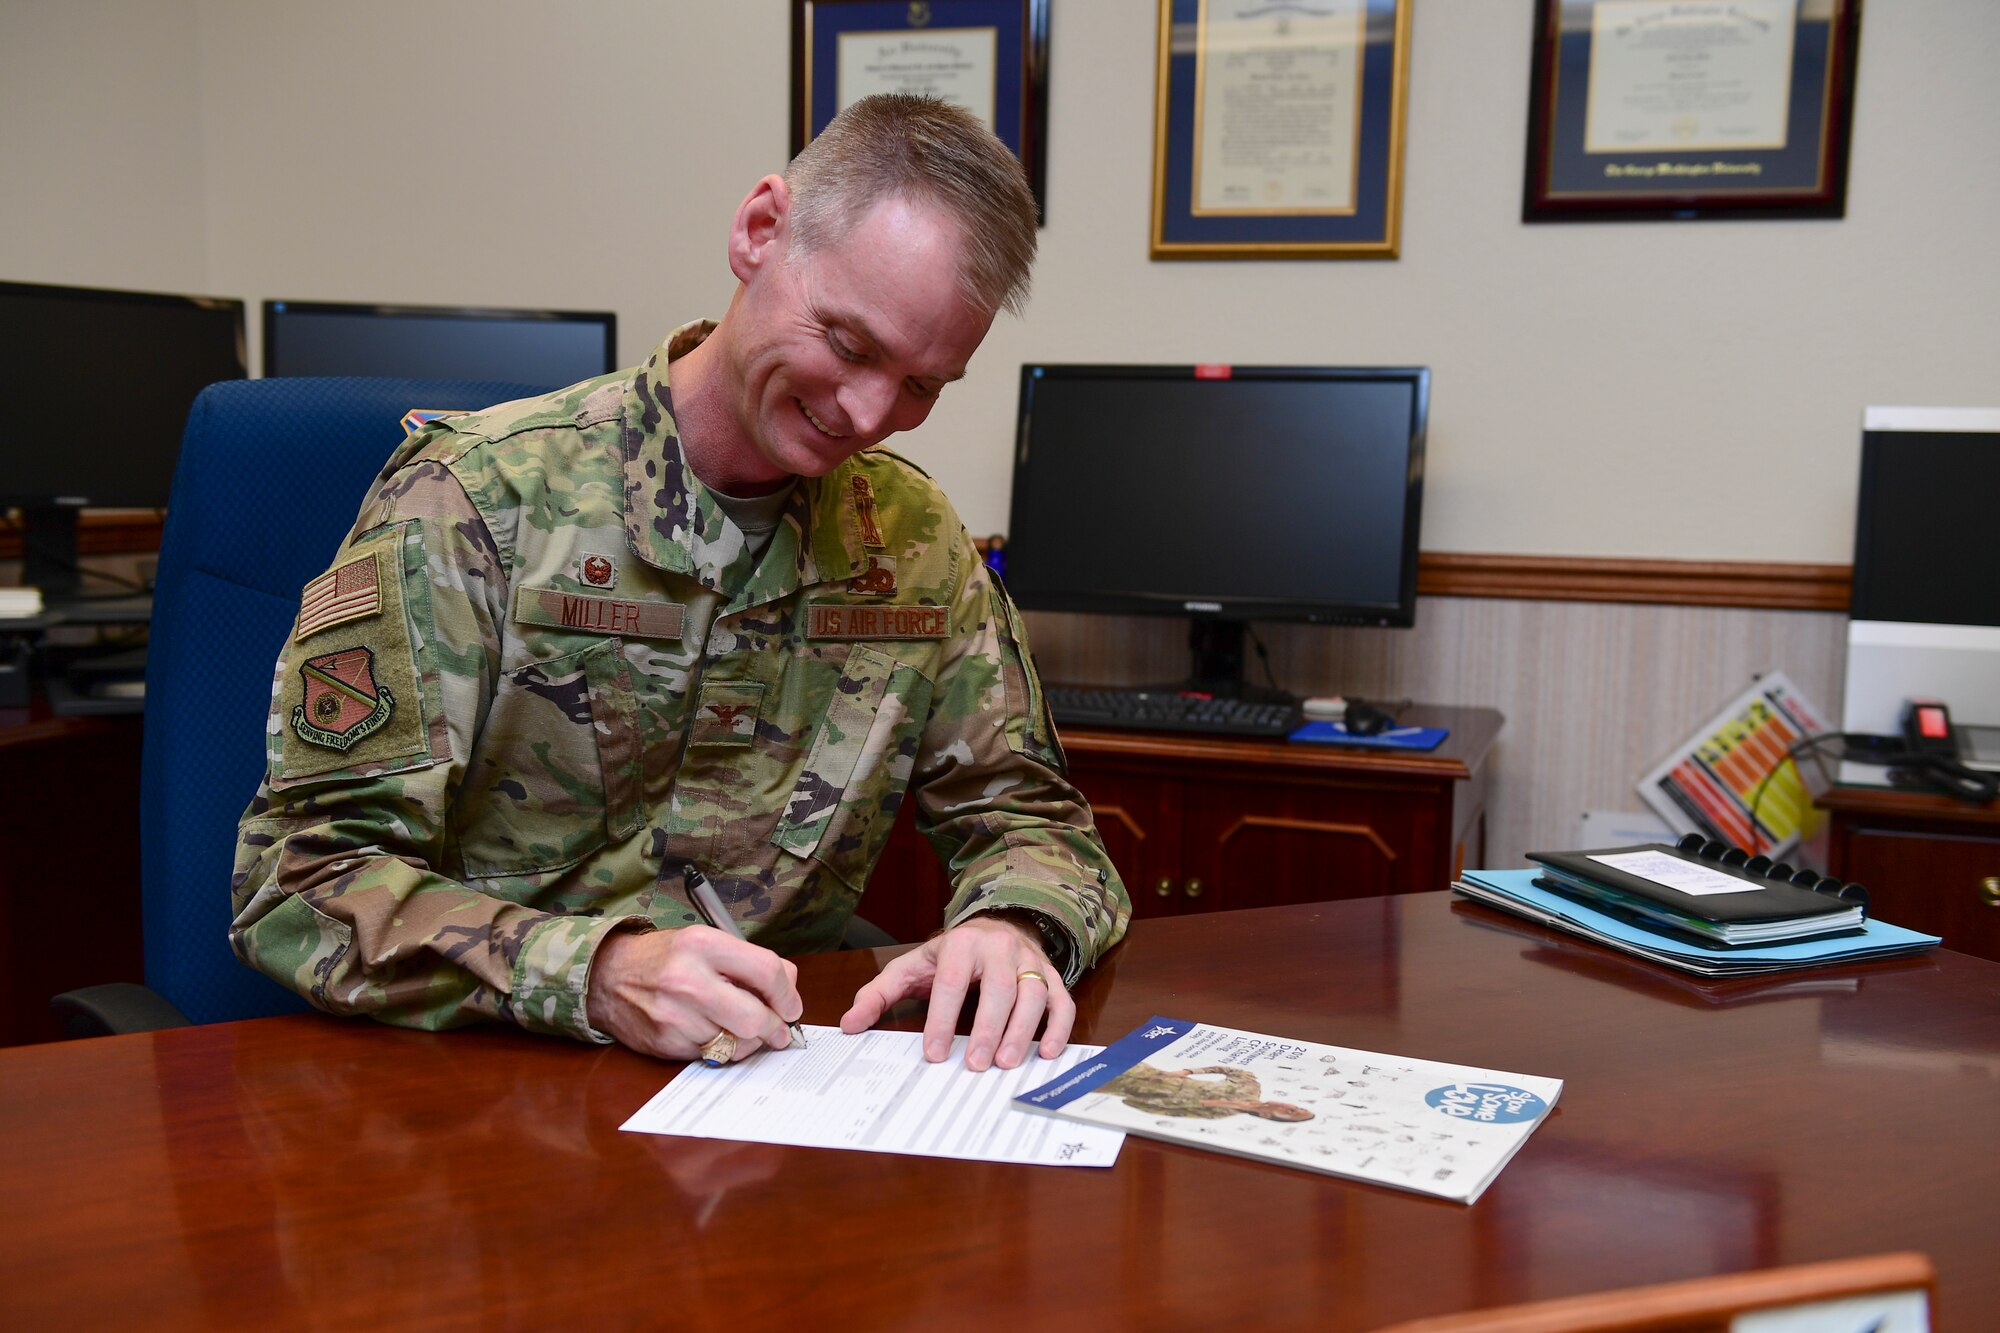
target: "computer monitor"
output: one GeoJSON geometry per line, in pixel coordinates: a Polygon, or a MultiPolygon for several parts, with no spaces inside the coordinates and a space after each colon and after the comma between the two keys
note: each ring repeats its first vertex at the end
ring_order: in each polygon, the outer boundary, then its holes
{"type": "MultiPolygon", "coordinates": [[[[1870,407],[1864,417],[1842,726],[1848,732],[1897,735],[1907,699],[1942,698],[1957,725],[1990,744],[2000,732],[2000,560],[1995,559],[1993,534],[2000,511],[2000,409],[1870,407]]],[[[1882,768],[1843,764],[1842,781],[1883,782],[1882,768]]]]}
{"type": "Polygon", "coordinates": [[[263,363],[265,376],[367,376],[499,380],[561,387],[616,370],[616,315],[612,312],[357,304],[269,300],[263,303],[263,363]]]}
{"type": "Polygon", "coordinates": [[[1253,694],[1242,676],[1243,624],[1255,620],[1350,626],[1414,625],[1429,369],[1028,364],[1023,366],[1006,562],[1006,584],[1021,607],[1040,610],[1189,617],[1192,662],[1187,684],[1210,692],[1253,694]]]}
{"type": "Polygon", "coordinates": [[[5,464],[0,467],[0,504],[22,510],[25,582],[59,595],[77,588],[76,520],[83,507],[166,507],[189,407],[204,386],[245,376],[245,309],[242,300],[0,281],[0,400],[16,404],[4,435],[5,464]]]}

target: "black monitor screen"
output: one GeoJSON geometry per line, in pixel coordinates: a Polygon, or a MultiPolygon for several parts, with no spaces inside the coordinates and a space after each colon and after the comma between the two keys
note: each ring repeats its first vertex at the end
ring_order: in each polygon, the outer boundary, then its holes
{"type": "Polygon", "coordinates": [[[17,405],[1,445],[0,503],[39,507],[164,507],[168,498],[182,434],[192,401],[208,383],[244,377],[244,304],[226,299],[0,282],[0,399],[17,405]]]}
{"type": "Polygon", "coordinates": [[[561,387],[616,370],[616,318],[613,312],[543,311],[266,301],[263,313],[263,363],[266,376],[371,376],[502,380],[561,387]]]}
{"type": "MultiPolygon", "coordinates": [[[[1871,429],[1864,430],[1850,616],[1855,620],[2000,626],[2000,559],[1996,559],[1993,536],[2000,507],[2000,429],[1871,429]]],[[[1983,414],[1990,423],[2000,415],[1983,414]]]]}
{"type": "Polygon", "coordinates": [[[1407,626],[1413,623],[1428,370],[1034,365],[1024,367],[1007,556],[1007,584],[1020,605],[1034,609],[1407,626]]]}

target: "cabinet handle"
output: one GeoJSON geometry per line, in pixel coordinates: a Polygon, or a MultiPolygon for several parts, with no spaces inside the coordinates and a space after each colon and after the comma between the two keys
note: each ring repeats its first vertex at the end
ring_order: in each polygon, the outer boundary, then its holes
{"type": "Polygon", "coordinates": [[[2000,876],[1989,876],[1982,880],[1979,891],[1981,900],[1985,906],[2000,908],[2000,876]]]}
{"type": "Polygon", "coordinates": [[[1201,897],[1204,891],[1203,882],[1198,878],[1192,878],[1187,883],[1185,889],[1186,896],[1191,899],[1196,899],[1201,897]]]}
{"type": "Polygon", "coordinates": [[[1165,898],[1170,897],[1173,889],[1171,878],[1163,877],[1158,882],[1155,891],[1158,897],[1165,898]]]}

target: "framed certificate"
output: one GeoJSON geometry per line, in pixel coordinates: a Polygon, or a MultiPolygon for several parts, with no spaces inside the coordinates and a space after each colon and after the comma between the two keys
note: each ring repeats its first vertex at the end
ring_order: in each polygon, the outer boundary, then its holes
{"type": "Polygon", "coordinates": [[[1861,0],[1538,0],[1523,217],[1528,222],[1625,219],[1647,220],[1734,217],[1843,216],[1861,0]]]}
{"type": "Polygon", "coordinates": [[[796,153],[843,108],[864,97],[884,92],[922,92],[963,107],[983,119],[1021,160],[1036,200],[1038,217],[1045,218],[1044,136],[1047,117],[1048,0],[792,0],[792,153],[796,153]]]}
{"type": "Polygon", "coordinates": [[[1158,258],[1396,257],[1399,236],[1402,157],[1411,0],[1316,0],[1311,4],[1274,4],[1267,0],[1160,0],[1151,257],[1158,258]]]}

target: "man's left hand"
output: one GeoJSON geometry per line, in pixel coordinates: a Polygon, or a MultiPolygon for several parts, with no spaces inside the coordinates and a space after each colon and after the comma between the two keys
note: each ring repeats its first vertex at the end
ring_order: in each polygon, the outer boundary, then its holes
{"type": "Polygon", "coordinates": [[[1037,932],[1028,925],[996,915],[984,914],[972,917],[891,961],[876,978],[862,988],[839,1024],[845,1033],[857,1033],[873,1025],[888,1009],[904,999],[929,993],[929,1005],[923,1044],[926,1059],[941,1062],[950,1052],[958,1015],[971,988],[977,983],[979,999],[965,1055],[967,1069],[1016,1068],[1025,1058],[1038,1025],[1047,1020],[1038,1050],[1045,1059],[1059,1055],[1068,1042],[1076,1011],[1058,970],[1045,956],[1037,932]]]}

